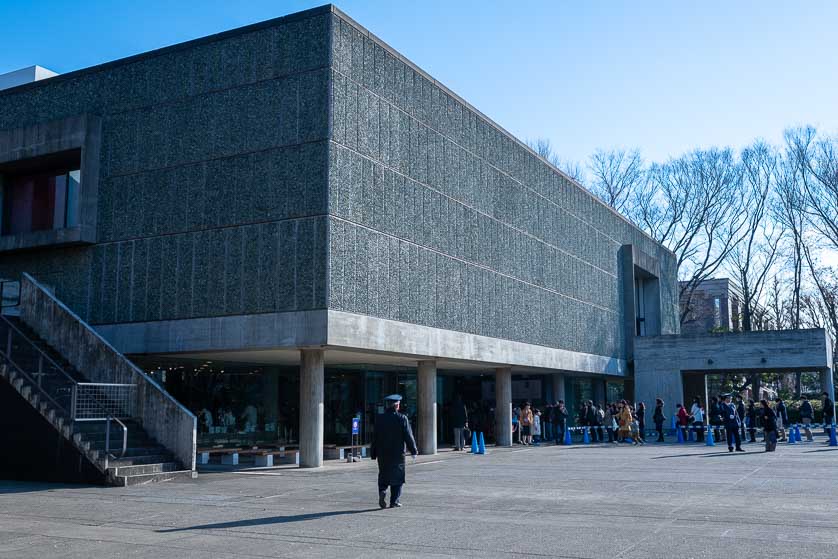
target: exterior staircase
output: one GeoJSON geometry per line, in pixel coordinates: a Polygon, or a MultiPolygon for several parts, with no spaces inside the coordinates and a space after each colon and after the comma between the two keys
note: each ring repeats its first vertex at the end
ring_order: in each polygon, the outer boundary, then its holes
{"type": "MultiPolygon", "coordinates": [[[[187,411],[172,404],[168,395],[133,365],[122,367],[123,378],[102,379],[101,365],[95,364],[119,359],[129,362],[109,346],[99,346],[98,350],[108,352],[107,359],[87,359],[89,371],[96,370],[98,378],[90,378],[79,370],[66,356],[36,332],[32,325],[26,321],[27,309],[23,308],[19,316],[0,315],[0,382],[7,382],[102,475],[103,484],[125,486],[176,479],[191,479],[197,476],[194,464],[194,452],[174,452],[144,428],[151,423],[161,433],[166,433],[165,426],[147,416],[162,408],[178,420],[170,427],[176,432],[179,424],[189,428],[191,417],[193,449],[195,417],[187,411]]],[[[98,345],[88,338],[86,342],[86,355],[98,345]]],[[[77,333],[90,327],[82,323],[71,330],[77,333]]],[[[72,342],[71,335],[64,331],[61,340],[72,342]]],[[[30,278],[29,289],[42,289],[30,278]]],[[[189,432],[181,433],[180,439],[191,436],[189,432]]]]}

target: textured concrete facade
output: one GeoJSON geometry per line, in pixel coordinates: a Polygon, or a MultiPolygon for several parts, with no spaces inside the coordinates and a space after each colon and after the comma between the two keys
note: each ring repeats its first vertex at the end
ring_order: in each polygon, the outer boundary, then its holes
{"type": "Polygon", "coordinates": [[[624,374],[630,354],[631,282],[620,254],[627,244],[654,263],[660,280],[661,333],[678,332],[675,257],[468,104],[333,7],[325,7],[1,92],[0,132],[83,115],[96,115],[102,122],[96,242],[89,246],[6,253],[0,263],[0,278],[30,271],[81,317],[109,332],[109,339],[125,338],[114,326],[325,310],[577,353],[587,362],[600,357],[605,365],[592,372],[624,374]]]}
{"type": "Polygon", "coordinates": [[[330,265],[329,270],[330,309],[599,355],[625,358],[628,343],[622,319],[624,311],[620,247],[632,244],[661,262],[662,333],[677,333],[676,265],[673,256],[499,127],[342,14],[333,15],[332,138],[329,160],[330,265]]]}
{"type": "Polygon", "coordinates": [[[322,10],[300,14],[0,92],[0,132],[87,114],[100,117],[102,124],[96,243],[92,246],[2,254],[0,277],[14,277],[26,270],[48,285],[79,315],[93,324],[116,323],[315,309],[326,307],[326,191],[330,15],[322,10]]]}

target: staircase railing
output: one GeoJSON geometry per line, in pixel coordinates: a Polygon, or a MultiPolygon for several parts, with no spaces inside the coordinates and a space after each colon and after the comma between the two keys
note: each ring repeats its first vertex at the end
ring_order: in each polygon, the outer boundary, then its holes
{"type": "Polygon", "coordinates": [[[21,319],[89,380],[95,383],[136,385],[135,410],[144,430],[175,455],[180,462],[189,469],[194,470],[197,435],[197,419],[194,415],[109,343],[29,274],[23,273],[21,280],[21,319]]]}
{"type": "Polygon", "coordinates": [[[0,356],[16,373],[25,379],[34,390],[51,405],[54,410],[72,423],[83,421],[106,421],[103,470],[107,470],[110,458],[123,458],[127,449],[128,428],[119,418],[131,417],[131,397],[124,396],[135,391],[136,385],[117,385],[102,383],[79,383],[50,357],[47,353],[4,316],[0,315],[0,340],[3,340],[0,356]],[[118,456],[110,452],[111,422],[116,422],[122,429],[122,447],[118,456]]]}

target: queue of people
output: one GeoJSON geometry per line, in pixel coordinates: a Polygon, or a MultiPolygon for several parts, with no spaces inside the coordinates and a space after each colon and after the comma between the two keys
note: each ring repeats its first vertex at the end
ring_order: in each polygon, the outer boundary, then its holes
{"type": "MultiPolygon", "coordinates": [[[[776,398],[773,402],[746,400],[739,395],[726,394],[711,397],[706,409],[699,396],[694,398],[689,408],[679,402],[674,406],[675,428],[680,430],[684,440],[689,440],[691,432],[697,442],[705,442],[705,431],[712,430],[715,441],[726,441],[729,452],[745,452],[741,445],[746,442],[756,443],[757,430],[762,429],[767,451],[772,444],[788,440],[789,410],[782,399],[776,398]]],[[[630,443],[641,445],[646,443],[646,406],[644,402],[631,403],[625,400],[600,404],[588,400],[583,402],[573,417],[576,426],[587,427],[591,442],[630,443]]],[[[512,419],[513,442],[526,446],[546,443],[563,444],[572,415],[562,399],[539,410],[529,402],[513,408],[512,419]]],[[[466,406],[458,395],[452,407],[452,422],[455,450],[464,450],[469,430],[490,432],[494,421],[492,410],[484,410],[478,405],[466,406]]],[[[665,428],[668,424],[664,401],[657,397],[651,418],[657,438],[655,442],[665,442],[665,428]]],[[[814,407],[804,395],[799,411],[807,442],[813,440],[810,425],[815,421],[814,407]]],[[[831,424],[834,419],[834,407],[827,394],[823,392],[824,423],[831,424]]]]}

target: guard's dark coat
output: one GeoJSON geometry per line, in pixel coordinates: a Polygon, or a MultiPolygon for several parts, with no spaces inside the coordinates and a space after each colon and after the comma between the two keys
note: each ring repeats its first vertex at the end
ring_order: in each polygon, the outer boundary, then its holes
{"type": "Polygon", "coordinates": [[[375,434],[371,450],[371,458],[378,460],[379,474],[379,485],[400,485],[405,483],[405,460],[404,456],[405,446],[411,454],[417,454],[417,448],[408,419],[405,415],[397,412],[393,409],[388,409],[384,414],[380,414],[376,417],[375,426],[375,434]]]}

